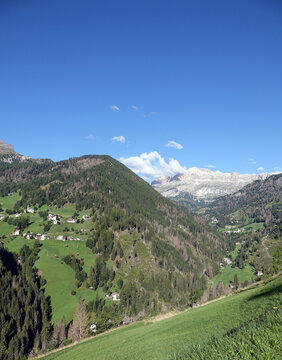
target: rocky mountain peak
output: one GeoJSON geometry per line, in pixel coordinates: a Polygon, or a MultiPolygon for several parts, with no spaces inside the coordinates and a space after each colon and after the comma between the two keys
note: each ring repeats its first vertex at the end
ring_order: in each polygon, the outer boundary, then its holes
{"type": "Polygon", "coordinates": [[[15,153],[14,147],[11,145],[7,143],[0,139],[0,154],[15,153]]]}
{"type": "Polygon", "coordinates": [[[188,169],[182,174],[178,174],[172,177],[164,177],[153,181],[152,186],[165,197],[174,198],[178,196],[182,196],[189,195],[196,200],[200,200],[211,201],[218,197],[234,193],[242,188],[246,185],[256,180],[263,180],[272,174],[267,173],[259,174],[240,174],[235,172],[229,173],[224,173],[203,168],[192,167],[188,169]]]}

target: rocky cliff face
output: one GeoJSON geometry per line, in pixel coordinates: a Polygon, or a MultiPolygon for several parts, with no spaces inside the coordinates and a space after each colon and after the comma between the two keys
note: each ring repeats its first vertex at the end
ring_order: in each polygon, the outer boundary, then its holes
{"type": "Polygon", "coordinates": [[[250,174],[228,173],[223,173],[219,171],[214,171],[207,169],[201,169],[193,167],[181,174],[179,174],[173,177],[163,177],[152,182],[152,186],[159,192],[166,197],[173,198],[181,196],[190,195],[196,200],[200,200],[211,201],[222,196],[234,193],[242,188],[246,185],[256,180],[263,180],[272,174],[265,173],[261,174],[250,174]]]}
{"type": "Polygon", "coordinates": [[[15,152],[13,146],[7,143],[6,143],[0,139],[0,154],[14,153],[15,152]]]}

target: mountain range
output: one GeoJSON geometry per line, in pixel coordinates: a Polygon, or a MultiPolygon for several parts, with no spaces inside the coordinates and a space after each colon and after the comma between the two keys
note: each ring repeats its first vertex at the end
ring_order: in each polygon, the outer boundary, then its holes
{"type": "Polygon", "coordinates": [[[192,200],[202,202],[200,201],[208,202],[225,195],[228,195],[234,193],[242,188],[246,185],[256,180],[261,180],[265,179],[271,175],[270,173],[254,174],[240,174],[235,172],[231,173],[223,173],[219,171],[213,171],[209,169],[202,169],[193,167],[181,174],[178,174],[172,177],[165,177],[152,181],[151,185],[164,196],[173,199],[189,198],[192,200]]]}

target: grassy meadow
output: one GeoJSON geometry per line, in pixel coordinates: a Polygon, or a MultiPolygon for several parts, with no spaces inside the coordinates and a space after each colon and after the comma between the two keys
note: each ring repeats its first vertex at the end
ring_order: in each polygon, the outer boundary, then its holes
{"type": "MultiPolygon", "coordinates": [[[[35,265],[40,271],[41,276],[47,281],[46,287],[46,295],[51,295],[51,300],[53,312],[53,322],[58,323],[64,315],[67,321],[71,320],[80,296],[84,298],[87,302],[94,299],[96,296],[96,292],[88,289],[83,286],[78,289],[75,286],[74,278],[75,274],[74,270],[69,266],[64,263],[61,259],[68,254],[77,254],[79,259],[84,259],[84,270],[89,273],[90,266],[94,265],[94,258],[93,254],[84,241],[72,241],[46,240],[42,242],[42,246],[39,255],[39,259],[35,265]],[[76,294],[71,296],[71,290],[75,290],[76,294]]],[[[5,243],[9,251],[18,252],[23,245],[26,244],[33,247],[34,240],[28,240],[18,237],[12,241],[5,243]]]]}
{"type": "Polygon", "coordinates": [[[12,209],[16,203],[20,198],[20,196],[18,192],[16,192],[9,195],[10,196],[0,197],[0,205],[4,208],[2,209],[7,209],[12,210],[12,209]]]}
{"type": "Polygon", "coordinates": [[[233,269],[230,265],[228,266],[227,266],[218,274],[213,278],[215,285],[217,285],[221,282],[222,282],[228,286],[230,281],[232,281],[233,283],[235,274],[237,274],[239,283],[242,283],[246,281],[251,279],[252,277],[255,278],[255,275],[253,269],[250,265],[246,265],[244,269],[234,268],[233,269]]]}
{"type": "Polygon", "coordinates": [[[249,359],[251,355],[253,359],[277,359],[280,351],[279,340],[281,321],[281,299],[282,277],[260,287],[253,288],[197,308],[192,309],[167,319],[156,322],[148,320],[139,322],[93,338],[89,340],[44,356],[43,360],[104,360],[121,359],[126,360],[171,359],[249,359]],[[209,357],[209,348],[211,352],[209,357]]]}
{"type": "MultiPolygon", "coordinates": [[[[79,297],[83,297],[88,302],[96,297],[97,292],[90,290],[83,285],[77,289],[75,285],[75,273],[73,269],[62,261],[63,257],[70,254],[75,254],[77,258],[83,259],[84,263],[83,269],[89,274],[90,267],[94,265],[95,257],[90,249],[86,247],[87,234],[93,223],[90,219],[81,223],[69,224],[66,220],[74,214],[76,210],[74,205],[68,205],[62,208],[49,209],[45,206],[41,207],[35,214],[28,213],[30,224],[24,231],[44,234],[44,223],[47,220],[40,217],[38,212],[48,210],[50,212],[62,215],[61,224],[53,225],[47,233],[51,240],[40,241],[42,245],[39,255],[39,259],[35,264],[38,269],[40,274],[47,282],[45,286],[46,292],[51,298],[53,313],[53,320],[56,325],[64,316],[67,322],[71,320],[77,304],[79,297]],[[82,240],[63,241],[54,239],[59,235],[71,236],[74,238],[79,238],[82,240]],[[76,292],[75,296],[71,294],[72,290],[76,292]]],[[[0,235],[8,250],[18,253],[24,244],[32,247],[35,240],[27,240],[20,236],[14,238],[9,236],[13,230],[13,226],[4,221],[0,221],[0,235]]],[[[15,204],[19,199],[19,193],[14,193],[10,195],[0,198],[0,203],[4,211],[1,213],[5,214],[6,210],[11,210],[15,204]]],[[[84,214],[90,215],[90,211],[83,211],[77,216],[81,219],[84,214]]],[[[106,296],[99,289],[99,296],[106,296]]]]}

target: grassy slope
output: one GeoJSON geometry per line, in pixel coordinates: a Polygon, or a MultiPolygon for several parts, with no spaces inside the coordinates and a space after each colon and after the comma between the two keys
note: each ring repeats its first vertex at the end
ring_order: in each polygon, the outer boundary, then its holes
{"type": "Polygon", "coordinates": [[[11,196],[0,197],[0,203],[4,209],[9,209],[11,210],[15,204],[19,199],[20,197],[18,193],[19,192],[9,195],[11,196]]]}
{"type": "MultiPolygon", "coordinates": [[[[239,283],[243,283],[245,281],[255,277],[255,273],[253,268],[249,265],[246,265],[244,269],[234,268],[230,266],[226,266],[223,270],[213,278],[215,285],[217,285],[221,282],[222,282],[227,285],[228,285],[231,280],[233,283],[235,274],[237,274],[239,283]]],[[[241,244],[236,246],[235,250],[230,253],[230,255],[232,259],[232,261],[234,261],[238,254],[241,247],[241,244]]]]}
{"type": "Polygon", "coordinates": [[[61,360],[77,360],[128,359],[134,359],[139,360],[144,359],[164,359],[179,358],[177,354],[186,354],[189,360],[189,351],[196,345],[204,345],[214,335],[222,336],[226,331],[254,318],[262,310],[272,310],[274,306],[280,306],[281,298],[279,292],[281,293],[282,277],[272,282],[261,288],[251,289],[207,305],[202,307],[197,308],[175,316],[169,319],[154,323],[150,323],[140,322],[100,336],[89,341],[62,350],[48,355],[43,359],[48,360],[56,359],[61,360]]]}
{"type": "MultiPolygon", "coordinates": [[[[68,254],[79,253],[79,258],[83,258],[85,263],[84,270],[88,272],[90,268],[90,266],[94,264],[94,257],[90,249],[87,248],[85,242],[79,241],[71,241],[45,240],[42,244],[41,250],[39,254],[40,259],[36,263],[36,267],[39,268],[43,278],[47,279],[46,290],[46,295],[50,295],[53,309],[53,320],[56,324],[64,315],[67,321],[70,321],[75,310],[79,297],[83,297],[87,302],[95,298],[96,292],[90,290],[84,287],[76,289],[74,283],[74,270],[61,261],[62,258],[68,254]],[[72,289],[77,291],[76,295],[71,295],[71,291],[72,289]],[[55,258],[56,254],[60,258],[55,258]],[[65,247],[67,243],[68,248],[65,247]]],[[[18,237],[5,245],[11,251],[18,252],[23,245],[26,244],[33,247],[34,240],[28,240],[18,237]]]]}
{"type": "Polygon", "coordinates": [[[222,282],[227,285],[228,285],[230,281],[234,282],[234,278],[235,274],[237,274],[239,283],[243,283],[244,281],[249,280],[253,277],[255,277],[253,269],[250,265],[245,265],[247,266],[243,269],[233,268],[231,266],[227,266],[217,275],[213,278],[214,283],[218,286],[218,283],[222,282]]]}
{"type": "Polygon", "coordinates": [[[0,236],[7,235],[11,233],[12,233],[12,232],[14,228],[12,225],[10,225],[7,223],[3,221],[1,221],[0,224],[0,236]]]}
{"type": "MultiPolygon", "coordinates": [[[[61,208],[49,209],[49,211],[63,216],[60,225],[53,225],[48,233],[52,240],[41,241],[42,247],[39,255],[40,259],[36,262],[36,266],[39,270],[43,278],[47,280],[46,289],[46,295],[51,296],[51,300],[53,312],[53,320],[56,325],[64,316],[67,322],[71,320],[80,296],[88,302],[95,299],[97,292],[92,291],[83,286],[77,290],[74,279],[75,275],[74,270],[61,261],[63,257],[69,254],[79,254],[78,257],[84,260],[84,269],[88,274],[91,266],[94,265],[95,257],[90,249],[86,247],[86,241],[61,241],[53,239],[59,235],[65,235],[86,240],[88,236],[76,232],[84,229],[88,232],[94,225],[90,218],[83,223],[68,224],[66,221],[75,211],[75,205],[68,205],[61,208]],[[77,295],[71,295],[71,290],[75,290],[77,295]],[[67,227],[69,231],[64,231],[67,227]]],[[[21,237],[13,239],[4,239],[5,245],[9,250],[18,253],[23,245],[33,246],[34,240],[27,240],[21,237]]],[[[24,230],[27,232],[44,233],[43,226],[43,220],[38,213],[33,214],[28,214],[31,224],[24,230]]],[[[5,204],[4,208],[12,207],[14,203],[18,200],[18,194],[13,194],[4,198],[0,198],[1,203],[5,204]]],[[[0,236],[10,234],[14,227],[10,225],[1,220],[0,225],[0,236]]],[[[142,243],[138,243],[136,250],[140,256],[147,260],[149,257],[147,247],[142,243]]],[[[131,246],[132,242],[131,238],[125,235],[121,235],[124,240],[124,247],[131,246]]],[[[90,211],[85,210],[79,213],[79,219],[85,214],[90,215],[90,211]]],[[[138,275],[134,270],[130,272],[130,278],[138,275]]],[[[105,296],[101,289],[97,289],[99,295],[103,297],[105,296]]],[[[47,210],[47,206],[42,206],[39,211],[47,210]]],[[[121,270],[127,272],[127,268],[123,266],[121,270]]]]}

